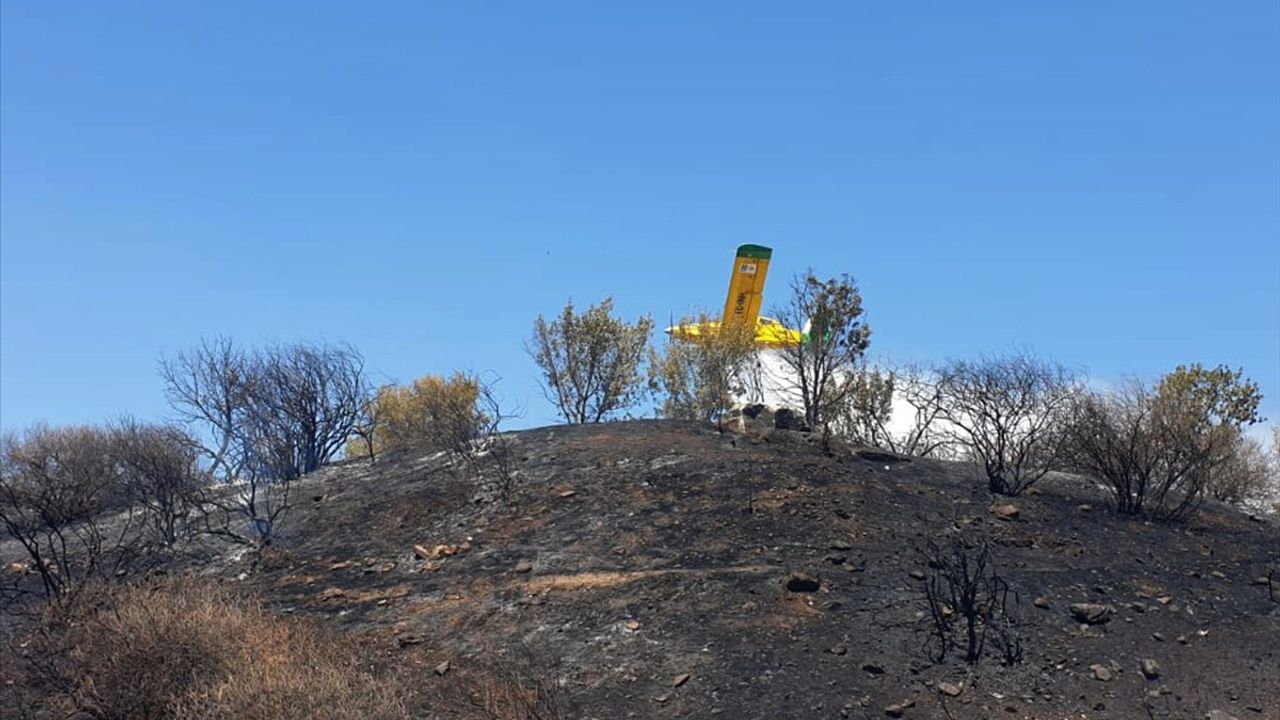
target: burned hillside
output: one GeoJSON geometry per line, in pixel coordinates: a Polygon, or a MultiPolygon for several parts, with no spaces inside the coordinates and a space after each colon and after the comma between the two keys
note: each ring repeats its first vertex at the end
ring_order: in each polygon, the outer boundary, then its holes
{"type": "Polygon", "coordinates": [[[808,434],[784,431],[750,439],[694,424],[639,421],[524,431],[510,435],[518,485],[506,502],[497,501],[440,453],[397,452],[329,467],[305,478],[273,545],[256,563],[227,556],[198,570],[254,589],[274,612],[312,620],[357,636],[395,663],[420,672],[425,685],[472,666],[519,654],[557,683],[576,717],[878,718],[1201,718],[1216,710],[1241,718],[1280,718],[1280,530],[1274,522],[1211,506],[1186,523],[1154,524],[1112,515],[1098,489],[1082,478],[1053,475],[1019,498],[993,500],[971,466],[838,447],[824,453],[808,434]],[[1010,589],[999,609],[1021,655],[1011,663],[991,643],[975,664],[966,663],[963,648],[938,661],[938,631],[926,596],[940,569],[927,553],[930,540],[942,548],[955,541],[989,548],[990,568],[1010,589]]]}

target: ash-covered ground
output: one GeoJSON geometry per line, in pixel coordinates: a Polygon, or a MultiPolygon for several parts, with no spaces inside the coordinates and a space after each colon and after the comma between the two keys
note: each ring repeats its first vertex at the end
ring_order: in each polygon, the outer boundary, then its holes
{"type": "Polygon", "coordinates": [[[684,423],[639,421],[524,431],[512,435],[519,487],[507,502],[496,502],[438,455],[408,453],[347,462],[308,477],[272,551],[251,573],[240,563],[218,563],[212,572],[252,585],[272,608],[359,634],[395,662],[423,668],[423,682],[434,682],[443,661],[453,669],[516,655],[558,681],[577,718],[616,718],[1116,718],[1280,718],[1280,589],[1267,583],[1268,573],[1280,566],[1280,527],[1273,521],[1211,506],[1186,524],[1153,524],[1116,516],[1096,487],[1078,477],[1052,476],[1020,498],[992,498],[970,465],[917,459],[908,461],[842,447],[826,454],[805,434],[781,431],[754,440],[684,423]],[[989,539],[995,569],[1019,596],[1010,609],[1023,650],[1023,661],[1007,666],[991,647],[977,665],[968,665],[959,651],[936,663],[932,621],[925,598],[925,542],[957,536],[989,539]],[[1105,618],[1082,619],[1072,604],[1105,605],[1105,618]]]}

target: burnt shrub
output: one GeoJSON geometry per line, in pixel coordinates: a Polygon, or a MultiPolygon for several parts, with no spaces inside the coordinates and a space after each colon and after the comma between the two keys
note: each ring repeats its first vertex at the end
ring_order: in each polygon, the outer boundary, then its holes
{"type": "Polygon", "coordinates": [[[962,538],[956,538],[944,545],[929,541],[920,556],[926,567],[925,596],[938,649],[932,655],[940,663],[952,649],[963,649],[967,663],[977,664],[989,642],[999,651],[1003,663],[1009,665],[1020,661],[1023,654],[1016,613],[1020,597],[993,568],[989,543],[985,539],[970,543],[962,538]]]}

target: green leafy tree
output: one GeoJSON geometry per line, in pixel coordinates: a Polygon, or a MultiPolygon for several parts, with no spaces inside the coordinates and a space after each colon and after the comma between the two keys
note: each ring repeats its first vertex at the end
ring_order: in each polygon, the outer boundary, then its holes
{"type": "Polygon", "coordinates": [[[1262,397],[1257,384],[1243,376],[1242,370],[1232,370],[1222,365],[1211,369],[1198,364],[1178,367],[1159,381],[1154,390],[1136,380],[1115,391],[1093,393],[1083,398],[1074,417],[1071,434],[1073,465],[1105,482],[1112,494],[1118,512],[1164,520],[1181,519],[1195,510],[1210,490],[1215,478],[1230,466],[1240,445],[1240,430],[1261,420],[1257,411],[1262,397]]]}
{"type": "Polygon", "coordinates": [[[859,375],[870,340],[871,330],[865,321],[861,293],[853,279],[847,275],[823,280],[810,271],[792,279],[790,301],[774,313],[788,327],[808,327],[807,338],[802,342],[786,345],[780,349],[780,356],[792,384],[791,390],[803,409],[808,426],[821,429],[826,438],[831,426],[858,387],[859,375]]]}
{"type": "Polygon", "coordinates": [[[539,315],[535,322],[533,335],[526,348],[542,371],[544,394],[557,408],[566,421],[572,424],[601,422],[616,413],[632,407],[638,402],[645,387],[645,378],[642,371],[653,320],[645,315],[632,324],[613,315],[612,298],[607,298],[582,313],[576,312],[572,301],[568,302],[558,317],[550,321],[539,315]]]}
{"type": "Polygon", "coordinates": [[[754,369],[755,353],[755,329],[738,322],[719,326],[707,312],[696,316],[683,319],[681,325],[698,325],[702,330],[691,338],[670,338],[663,353],[651,352],[650,366],[650,385],[662,398],[661,413],[666,418],[715,422],[732,406],[735,396],[743,393],[748,385],[747,379],[754,369]]]}

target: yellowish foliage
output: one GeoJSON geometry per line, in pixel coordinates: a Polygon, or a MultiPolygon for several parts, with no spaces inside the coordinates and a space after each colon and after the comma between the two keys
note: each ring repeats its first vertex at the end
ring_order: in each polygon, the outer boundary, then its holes
{"type": "Polygon", "coordinates": [[[441,449],[456,449],[458,445],[477,439],[488,419],[477,407],[480,391],[480,379],[459,371],[449,378],[433,375],[423,376],[407,386],[388,385],[380,388],[368,411],[368,419],[360,435],[349,440],[346,449],[348,457],[368,454],[370,440],[374,454],[391,448],[422,447],[441,449]]]}
{"type": "Polygon", "coordinates": [[[662,399],[661,413],[664,417],[676,419],[713,421],[733,404],[736,395],[745,394],[753,383],[751,377],[755,356],[754,328],[738,323],[715,326],[711,317],[705,313],[693,318],[684,318],[681,325],[698,324],[708,329],[693,337],[670,339],[663,355],[652,352],[650,362],[650,386],[662,399]]]}

